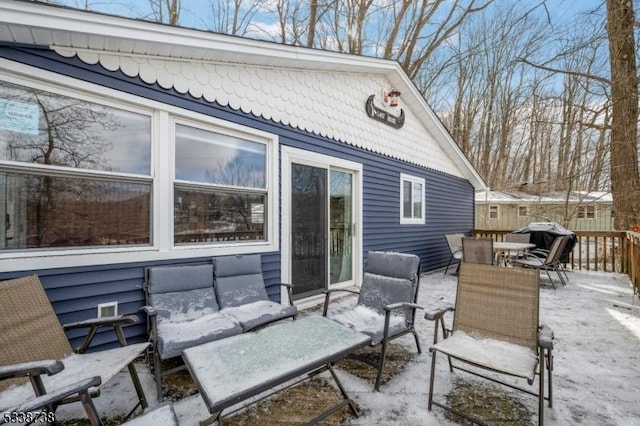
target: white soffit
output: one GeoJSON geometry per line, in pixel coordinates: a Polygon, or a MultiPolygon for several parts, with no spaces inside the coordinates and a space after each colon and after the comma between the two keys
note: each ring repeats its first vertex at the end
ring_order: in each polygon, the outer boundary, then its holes
{"type": "Polygon", "coordinates": [[[397,63],[391,61],[265,42],[136,20],[18,1],[0,1],[0,41],[50,47],[64,57],[76,56],[85,63],[98,64],[110,71],[120,70],[127,76],[138,77],[143,81],[222,105],[405,161],[467,179],[477,189],[485,189],[485,184],[397,63]],[[402,107],[406,117],[404,127],[396,129],[371,119],[365,114],[364,104],[369,95],[374,94],[379,102],[382,90],[392,85],[402,92],[399,108],[387,110],[396,116],[402,107]]]}

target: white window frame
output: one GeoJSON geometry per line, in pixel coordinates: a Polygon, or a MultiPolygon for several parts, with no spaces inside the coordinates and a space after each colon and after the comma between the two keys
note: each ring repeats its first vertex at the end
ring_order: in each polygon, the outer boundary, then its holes
{"type": "MultiPolygon", "coordinates": [[[[279,139],[277,135],[119,91],[0,58],[0,79],[7,82],[76,98],[104,105],[151,115],[151,178],[145,178],[152,183],[152,245],[131,247],[123,246],[60,249],[56,250],[29,250],[0,253],[0,272],[32,270],[35,264],[41,269],[101,265],[199,257],[210,257],[228,254],[243,254],[279,251],[279,228],[278,224],[279,206],[279,180],[278,165],[279,139]],[[171,125],[174,119],[196,123],[214,129],[219,133],[224,133],[262,141],[267,144],[266,186],[267,190],[268,216],[266,226],[267,241],[252,241],[173,246],[173,200],[175,139],[171,125]]],[[[85,174],[84,170],[70,170],[69,174],[85,174]]],[[[86,171],[87,175],[100,173],[100,171],[86,171]]]]}
{"type": "Polygon", "coordinates": [[[518,217],[528,217],[529,215],[529,210],[527,205],[519,205],[517,206],[518,212],[518,217]],[[524,214],[521,214],[521,209],[524,209],[524,214]]]}
{"type": "Polygon", "coordinates": [[[494,205],[488,205],[487,210],[487,216],[489,220],[499,220],[500,216],[499,210],[500,212],[500,210],[498,205],[492,204],[494,205]],[[492,210],[494,207],[495,209],[495,217],[493,217],[491,216],[492,210]]]}
{"type": "Polygon", "coordinates": [[[578,220],[592,220],[596,219],[596,209],[595,205],[591,204],[581,204],[577,206],[577,209],[576,216],[578,220]],[[593,216],[589,218],[588,212],[589,214],[589,209],[593,209],[593,216]],[[582,214],[582,217],[580,217],[580,214],[582,214]]]}
{"type": "MultiPolygon", "coordinates": [[[[425,211],[426,213],[426,194],[425,179],[415,176],[402,173],[400,175],[400,224],[415,225],[424,225],[426,222],[425,211]],[[421,185],[422,190],[421,191],[421,217],[413,217],[413,198],[411,201],[411,217],[409,218],[405,217],[404,213],[404,183],[406,182],[417,183],[421,185]]],[[[412,196],[413,194],[413,188],[412,190],[412,196]]]]}

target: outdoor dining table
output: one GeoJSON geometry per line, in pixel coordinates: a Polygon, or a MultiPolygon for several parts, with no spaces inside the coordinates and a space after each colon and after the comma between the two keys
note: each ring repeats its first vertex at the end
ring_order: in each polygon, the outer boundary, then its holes
{"type": "Polygon", "coordinates": [[[516,257],[522,253],[524,253],[531,249],[535,248],[537,246],[532,243],[506,242],[493,242],[493,249],[495,253],[504,260],[504,264],[507,265],[507,260],[511,257],[516,257]]]}
{"type": "MultiPolygon", "coordinates": [[[[222,411],[249,398],[301,377],[307,378],[324,371],[329,370],[341,393],[343,398],[339,403],[314,418],[307,424],[315,424],[348,405],[354,414],[358,415],[357,408],[349,397],[332,368],[332,363],[344,358],[358,349],[370,344],[370,337],[324,317],[318,316],[308,316],[294,321],[277,323],[256,331],[233,336],[184,350],[182,356],[192,376],[209,411],[212,416],[199,424],[210,424],[221,418],[222,411]]],[[[298,381],[289,385],[295,385],[298,381]]]]}

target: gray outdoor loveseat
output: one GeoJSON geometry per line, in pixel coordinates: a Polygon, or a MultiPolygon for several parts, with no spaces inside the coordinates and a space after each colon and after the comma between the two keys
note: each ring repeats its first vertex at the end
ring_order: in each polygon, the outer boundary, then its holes
{"type": "Polygon", "coordinates": [[[142,308],[148,315],[149,338],[151,343],[149,353],[155,378],[159,401],[163,397],[161,376],[176,369],[161,372],[161,361],[180,356],[184,349],[243,333],[281,319],[297,317],[297,309],[291,302],[291,287],[286,285],[290,303],[285,305],[269,300],[262,275],[260,254],[239,256],[226,256],[214,258],[213,263],[172,266],[147,267],[145,271],[145,285],[146,305],[142,308]]]}

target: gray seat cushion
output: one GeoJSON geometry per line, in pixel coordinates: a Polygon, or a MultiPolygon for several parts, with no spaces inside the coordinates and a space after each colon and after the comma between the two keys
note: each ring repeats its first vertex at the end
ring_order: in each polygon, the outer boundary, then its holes
{"type": "Polygon", "coordinates": [[[224,308],[221,313],[232,317],[241,324],[244,332],[252,329],[281,319],[294,317],[297,313],[297,308],[294,306],[283,305],[279,303],[271,301],[258,301],[235,307],[224,308]]]}
{"type": "Polygon", "coordinates": [[[220,339],[242,333],[243,330],[236,320],[220,313],[210,313],[192,317],[187,319],[183,317],[180,321],[173,321],[170,319],[158,319],[158,350],[162,359],[166,359],[179,356],[184,349],[220,339]]]}
{"type": "MultiPolygon", "coordinates": [[[[381,314],[374,310],[361,305],[355,307],[339,310],[333,312],[328,315],[329,318],[367,335],[371,337],[371,345],[376,345],[382,341],[384,336],[384,331],[385,315],[381,314]]],[[[389,327],[389,336],[394,336],[408,329],[407,323],[403,315],[392,314],[389,327]]]]}

